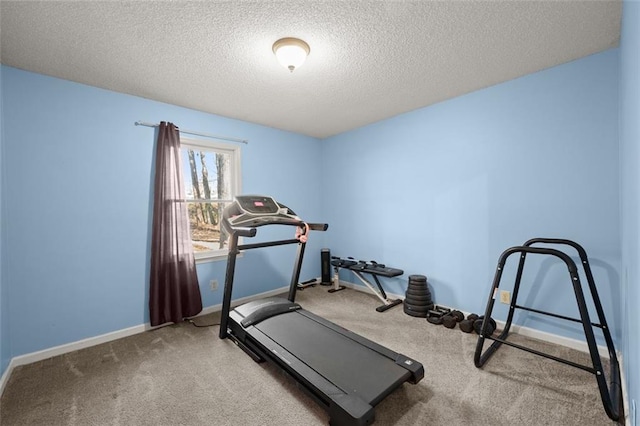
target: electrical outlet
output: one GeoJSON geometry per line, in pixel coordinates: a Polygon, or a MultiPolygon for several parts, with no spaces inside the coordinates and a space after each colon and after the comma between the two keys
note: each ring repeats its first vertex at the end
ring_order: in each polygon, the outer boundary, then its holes
{"type": "Polygon", "coordinates": [[[510,297],[511,295],[509,291],[501,290],[500,293],[500,302],[504,304],[510,304],[510,297]]]}
{"type": "Polygon", "coordinates": [[[211,291],[216,291],[218,288],[218,281],[214,279],[210,281],[210,287],[211,291]]]}

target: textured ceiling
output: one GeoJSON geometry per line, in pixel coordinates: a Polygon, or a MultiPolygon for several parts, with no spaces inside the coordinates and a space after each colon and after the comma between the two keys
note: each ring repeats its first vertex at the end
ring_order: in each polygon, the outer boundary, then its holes
{"type": "Polygon", "coordinates": [[[0,50],[2,64],[77,82],[321,138],[329,136],[562,63],[619,45],[621,1],[602,1],[364,1],[76,1],[0,1],[0,50]],[[304,39],[312,48],[306,64],[291,74],[277,63],[271,49],[273,42],[287,35],[304,39]]]}

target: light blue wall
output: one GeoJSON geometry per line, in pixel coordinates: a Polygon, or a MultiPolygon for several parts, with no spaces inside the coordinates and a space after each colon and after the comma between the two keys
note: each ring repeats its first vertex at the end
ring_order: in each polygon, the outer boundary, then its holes
{"type": "MultiPolygon", "coordinates": [[[[614,49],[386,120],[330,138],[323,143],[324,182],[323,195],[327,220],[334,225],[327,234],[327,244],[335,255],[374,260],[406,270],[402,279],[386,280],[387,291],[404,293],[408,274],[426,274],[437,303],[479,313],[483,313],[499,254],[509,247],[518,245],[533,237],[565,238],[575,240],[587,249],[603,303],[616,336],[620,336],[621,318],[616,305],[621,297],[619,273],[620,255],[618,153],[618,50],[614,49]]],[[[577,315],[576,301],[564,266],[553,260],[530,255],[519,303],[563,314],[577,315]]],[[[571,337],[584,337],[581,328],[532,315],[516,318],[523,325],[571,337]]],[[[512,267],[506,269],[502,286],[512,289],[514,272],[512,267]]],[[[505,304],[496,309],[496,318],[506,318],[505,304]]],[[[355,281],[345,273],[345,279],[355,281]]]]}
{"type": "Polygon", "coordinates": [[[638,308],[640,304],[640,276],[638,265],[640,258],[640,217],[639,212],[640,176],[638,172],[640,165],[640,13],[640,1],[624,1],[623,6],[623,13],[620,49],[620,113],[621,177],[621,217],[623,298],[620,302],[624,313],[624,321],[622,349],[629,399],[640,403],[640,384],[637,380],[640,376],[640,317],[638,308]]]}
{"type": "Polygon", "coordinates": [[[3,161],[4,142],[3,133],[3,116],[2,111],[3,99],[2,68],[0,65],[0,378],[3,375],[10,361],[9,331],[8,300],[6,296],[6,290],[7,284],[3,277],[4,271],[3,265],[4,263],[3,257],[4,253],[2,249],[4,236],[3,208],[4,204],[3,176],[4,172],[3,161]]]}
{"type": "MultiPolygon", "coordinates": [[[[3,66],[5,191],[4,198],[7,227],[3,231],[6,245],[4,271],[9,286],[10,316],[21,320],[10,323],[11,356],[17,356],[148,322],[148,297],[152,170],[156,132],[153,128],[133,125],[138,120],[150,122],[171,121],[183,128],[249,139],[249,145],[242,146],[243,186],[244,193],[268,193],[295,209],[298,214],[310,221],[323,221],[320,211],[320,169],[318,164],[299,160],[320,157],[320,141],[316,139],[74,83],[3,66]]],[[[235,297],[259,293],[287,285],[292,268],[293,247],[250,252],[239,260],[235,297]]],[[[212,278],[224,282],[224,262],[198,265],[204,307],[220,303],[222,291],[210,292],[208,283],[212,278]]],[[[314,235],[308,248],[309,255],[303,271],[303,279],[319,275],[319,256],[323,235],[314,235]]],[[[286,228],[286,238],[290,238],[294,230],[286,228]]]]}

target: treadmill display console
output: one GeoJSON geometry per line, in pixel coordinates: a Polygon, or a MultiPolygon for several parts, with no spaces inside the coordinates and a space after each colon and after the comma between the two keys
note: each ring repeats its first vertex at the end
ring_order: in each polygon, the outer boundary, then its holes
{"type": "Polygon", "coordinates": [[[234,227],[255,227],[272,224],[276,224],[300,226],[303,223],[297,215],[287,207],[275,201],[272,197],[260,195],[243,195],[235,197],[235,201],[224,209],[223,216],[222,225],[225,230],[230,231],[234,227]]]}
{"type": "Polygon", "coordinates": [[[265,196],[256,196],[251,195],[247,196],[237,196],[236,199],[242,209],[248,213],[262,215],[277,214],[279,210],[279,207],[273,198],[265,196]]]}

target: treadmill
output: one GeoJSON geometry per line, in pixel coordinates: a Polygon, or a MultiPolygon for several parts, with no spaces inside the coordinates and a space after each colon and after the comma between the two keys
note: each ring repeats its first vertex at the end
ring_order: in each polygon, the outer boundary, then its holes
{"type": "Polygon", "coordinates": [[[277,366],[297,381],[297,385],[328,411],[331,425],[366,425],[374,422],[374,406],[405,382],[417,383],[425,376],[422,363],[391,350],[305,310],[294,301],[306,243],[306,234],[309,230],[326,231],[328,224],[304,223],[292,210],[268,196],[256,195],[236,196],[234,202],[225,208],[221,222],[222,228],[229,236],[229,249],[219,335],[220,339],[229,338],[257,362],[268,361],[277,366]],[[249,302],[230,311],[236,259],[239,251],[297,243],[297,251],[287,299],[279,297],[271,297],[249,302]],[[258,227],[268,225],[286,225],[300,228],[298,238],[249,244],[238,244],[239,237],[255,237],[258,227]]]}

